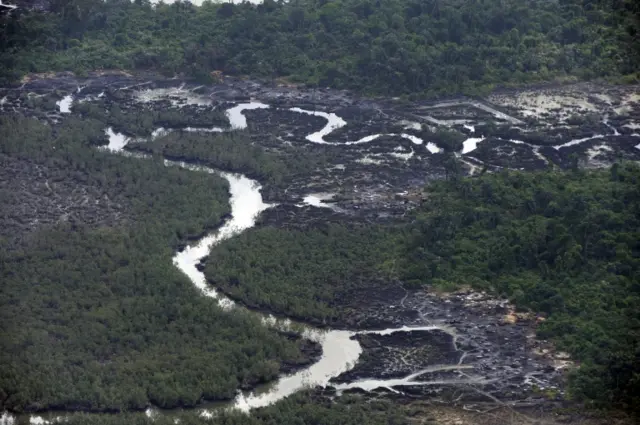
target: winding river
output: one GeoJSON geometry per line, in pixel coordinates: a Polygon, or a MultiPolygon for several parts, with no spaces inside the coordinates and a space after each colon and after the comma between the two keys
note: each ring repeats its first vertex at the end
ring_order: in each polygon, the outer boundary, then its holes
{"type": "MultiPolygon", "coordinates": [[[[453,334],[449,328],[431,325],[411,328],[407,327],[374,331],[322,330],[288,320],[278,320],[271,316],[261,315],[262,321],[265,325],[289,330],[299,331],[306,338],[321,344],[323,352],[319,361],[294,374],[280,377],[276,382],[249,393],[240,393],[228,406],[245,411],[255,408],[269,405],[309,386],[326,386],[331,379],[352,368],[357,361],[362,351],[359,342],[351,338],[356,334],[363,333],[387,335],[396,332],[424,331],[437,329],[453,334]]],[[[240,174],[230,173],[192,164],[165,160],[166,166],[176,166],[196,172],[203,172],[220,175],[228,181],[230,194],[231,218],[220,228],[182,251],[176,253],[172,261],[205,296],[215,299],[221,308],[228,310],[242,308],[207,284],[204,274],[197,269],[197,264],[207,255],[214,246],[254,226],[259,213],[275,205],[265,203],[262,198],[260,183],[240,174]]],[[[415,381],[416,376],[435,370],[433,366],[428,369],[414,373],[402,379],[384,380],[369,380],[337,385],[338,390],[352,388],[373,389],[371,388],[410,385],[430,385],[435,383],[415,381]]],[[[247,123],[242,111],[246,110],[269,107],[264,104],[253,102],[236,106],[226,111],[232,129],[246,129],[247,123]]],[[[127,142],[122,136],[108,129],[107,133],[110,139],[109,148],[113,153],[123,153],[127,142]]],[[[305,198],[305,203],[322,207],[319,203],[312,202],[313,194],[305,198]]],[[[201,409],[200,414],[206,416],[213,414],[209,409],[201,409]]],[[[441,370],[448,370],[455,366],[443,365],[441,370]]]]}
{"type": "MultiPolygon", "coordinates": [[[[319,360],[294,374],[281,376],[274,382],[250,392],[239,392],[233,400],[224,404],[217,403],[211,408],[205,406],[196,410],[200,416],[211,417],[214,409],[233,408],[247,412],[252,409],[272,404],[305,388],[328,385],[331,379],[354,367],[362,351],[360,343],[352,337],[360,333],[386,335],[397,332],[440,330],[456,336],[450,328],[433,324],[417,327],[404,327],[379,330],[359,331],[334,329],[322,330],[286,319],[282,320],[256,312],[252,312],[259,315],[264,326],[298,332],[305,338],[319,343],[323,350],[319,360]]],[[[259,213],[275,205],[263,202],[260,183],[245,176],[183,162],[165,160],[164,165],[178,167],[195,172],[217,174],[228,181],[230,196],[231,218],[218,229],[173,256],[173,264],[183,272],[200,291],[202,295],[214,299],[221,308],[234,315],[233,310],[242,308],[207,283],[204,274],[197,269],[197,264],[206,257],[214,246],[254,226],[259,213]]],[[[394,387],[451,383],[460,383],[456,381],[421,381],[417,379],[421,374],[441,370],[462,369],[466,367],[461,365],[440,365],[427,368],[410,374],[403,378],[388,379],[369,379],[334,385],[338,391],[355,388],[370,390],[380,387],[394,387]]],[[[242,111],[270,107],[260,102],[250,102],[238,105],[225,111],[230,123],[231,131],[246,128],[248,123],[242,111]]],[[[111,153],[137,157],[143,160],[147,156],[138,154],[133,155],[124,149],[130,139],[108,127],[105,131],[110,143],[103,148],[111,153]]],[[[323,143],[322,137],[346,123],[334,114],[319,112],[312,114],[323,116],[329,120],[325,128],[306,137],[317,143],[323,143]]],[[[29,419],[30,424],[43,424],[63,421],[65,417],[48,415],[43,416],[33,415],[29,419]]],[[[304,198],[303,204],[326,208],[318,195],[311,194],[304,198]]],[[[67,96],[58,103],[60,113],[69,113],[73,101],[73,96],[67,96]]],[[[0,424],[11,424],[13,419],[7,412],[1,418],[0,424]]],[[[152,408],[147,411],[148,416],[171,413],[152,408]]],[[[416,144],[421,144],[422,140],[414,136],[408,137],[401,135],[416,144]]],[[[228,131],[217,129],[190,129],[187,131],[228,131]]],[[[157,129],[152,137],[171,130],[157,129]]],[[[474,379],[469,379],[466,383],[480,383],[474,379]]],[[[300,113],[313,113],[301,109],[300,113]]],[[[376,134],[371,140],[381,136],[376,134]]]]}
{"type": "MultiPolygon", "coordinates": [[[[455,346],[456,334],[451,328],[431,324],[419,327],[408,327],[363,331],[331,329],[322,330],[288,320],[282,320],[256,312],[252,312],[260,317],[265,326],[295,331],[322,346],[322,355],[318,361],[294,374],[281,376],[274,382],[250,392],[239,392],[235,398],[221,407],[218,403],[216,408],[235,408],[246,412],[252,409],[269,405],[310,386],[327,386],[331,379],[354,367],[362,351],[360,343],[352,337],[360,333],[386,335],[398,332],[440,330],[452,335],[455,346]]],[[[174,255],[173,264],[183,272],[204,296],[212,298],[222,308],[232,314],[241,307],[209,285],[197,265],[218,244],[254,226],[260,213],[275,205],[263,202],[260,183],[245,176],[186,163],[165,160],[165,165],[178,167],[195,172],[215,173],[228,181],[230,194],[231,218],[220,228],[174,255]]],[[[420,380],[420,376],[430,372],[470,368],[461,362],[457,364],[433,365],[400,378],[388,379],[367,379],[334,385],[338,391],[357,388],[369,391],[382,386],[394,391],[403,386],[424,386],[442,384],[479,384],[486,383],[480,378],[470,377],[453,381],[440,380],[434,381],[420,380]]],[[[257,101],[238,105],[226,111],[231,130],[219,128],[209,129],[190,128],[186,131],[230,131],[247,128],[247,122],[242,111],[270,107],[257,101]]],[[[323,138],[333,131],[347,124],[336,114],[292,108],[291,111],[327,118],[327,124],[321,130],[308,135],[306,139],[313,143],[328,144],[323,138]]],[[[129,139],[108,127],[106,131],[110,143],[103,148],[115,154],[130,155],[125,149],[129,139]]],[[[304,198],[304,204],[322,208],[332,207],[323,201],[330,199],[330,194],[310,194],[304,198]]],[[[60,113],[69,113],[74,98],[70,95],[58,102],[60,113]]],[[[469,137],[464,143],[463,154],[473,151],[482,138],[469,137]]],[[[60,421],[61,417],[50,417],[30,416],[30,423],[48,423],[60,421]]],[[[424,144],[418,137],[402,133],[398,135],[417,145],[424,144]]],[[[5,412],[0,419],[0,424],[13,424],[13,417],[5,412]]],[[[365,143],[383,135],[375,134],[347,144],[365,143]]],[[[211,416],[213,408],[198,408],[198,415],[211,416]]],[[[426,149],[433,153],[439,151],[438,147],[428,143],[426,149]]],[[[171,130],[157,129],[152,137],[171,130]]],[[[147,414],[164,414],[152,408],[147,414]]],[[[583,142],[581,140],[568,143],[557,148],[583,142]]],[[[145,155],[133,155],[143,160],[145,155]]]]}
{"type": "Polygon", "coordinates": [[[17,8],[17,6],[8,4],[4,4],[2,0],[0,0],[0,7],[3,7],[10,10],[13,10],[17,8]]]}

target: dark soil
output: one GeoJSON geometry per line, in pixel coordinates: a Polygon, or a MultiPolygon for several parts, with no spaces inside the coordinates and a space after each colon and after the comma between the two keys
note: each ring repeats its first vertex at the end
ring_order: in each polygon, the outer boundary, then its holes
{"type": "Polygon", "coordinates": [[[131,220],[130,207],[126,199],[105,193],[101,188],[89,185],[69,177],[68,171],[49,166],[33,163],[27,160],[0,154],[0,202],[2,209],[0,235],[8,240],[13,240],[41,226],[66,222],[89,226],[114,226],[131,220]]]}

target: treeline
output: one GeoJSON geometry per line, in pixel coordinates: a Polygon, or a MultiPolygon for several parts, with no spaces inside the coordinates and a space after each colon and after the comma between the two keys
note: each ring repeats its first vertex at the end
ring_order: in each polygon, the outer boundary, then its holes
{"type": "Polygon", "coordinates": [[[555,341],[559,350],[568,351],[580,365],[571,375],[570,395],[598,406],[637,409],[640,377],[640,280],[640,168],[632,164],[616,164],[610,170],[562,172],[548,171],[536,173],[510,172],[487,174],[475,179],[452,178],[431,185],[426,190],[424,203],[415,212],[412,223],[387,228],[374,225],[334,224],[299,230],[264,227],[249,231],[213,250],[205,271],[208,278],[232,296],[250,305],[314,321],[330,321],[345,314],[345,299],[353,295],[352,291],[369,287],[376,281],[385,280],[393,285],[398,277],[409,288],[431,287],[451,292],[463,284],[511,298],[519,308],[545,315],[546,319],[538,330],[538,337],[555,341]]]}
{"type": "Polygon", "coordinates": [[[455,93],[480,94],[497,85],[511,85],[568,78],[627,77],[630,82],[636,79],[640,56],[638,3],[632,0],[572,0],[552,1],[484,0],[468,1],[410,0],[300,0],[289,2],[266,0],[261,5],[205,2],[200,8],[186,2],[153,6],[148,0],[62,0],[51,3],[51,13],[19,9],[0,18],[3,30],[0,34],[0,81],[15,81],[28,72],[72,70],[79,73],[101,68],[159,70],[171,76],[181,72],[208,82],[214,69],[230,74],[269,78],[286,77],[289,81],[324,87],[349,88],[368,93],[385,94],[439,95],[455,93]]]}
{"type": "MultiPolygon", "coordinates": [[[[165,414],[161,413],[153,418],[147,417],[143,414],[97,415],[88,416],[74,415],[65,423],[72,425],[89,423],[93,425],[119,425],[125,423],[131,425],[172,425],[177,418],[180,424],[189,425],[308,425],[322,424],[343,425],[407,425],[413,422],[409,417],[407,410],[397,403],[381,400],[368,400],[361,396],[344,396],[332,401],[316,396],[312,393],[303,393],[291,396],[271,406],[254,410],[248,415],[239,411],[219,410],[210,418],[201,417],[191,412],[165,414]]],[[[417,416],[424,425],[432,425],[436,422],[428,415],[415,408],[414,421],[417,416]]]]}
{"type": "MultiPolygon", "coordinates": [[[[69,118],[54,128],[33,119],[5,115],[0,117],[0,154],[29,160],[34,174],[41,163],[56,171],[51,181],[65,179],[94,187],[110,199],[122,199],[126,218],[107,226],[93,226],[62,218],[58,224],[11,236],[13,243],[0,243],[0,365],[0,410],[78,409],[115,411],[144,408],[150,402],[163,407],[192,406],[204,400],[231,399],[238,390],[276,378],[284,361],[291,366],[305,361],[296,342],[265,328],[256,318],[245,314],[223,312],[212,299],[204,297],[171,262],[174,249],[216,224],[229,212],[227,183],[219,177],[165,166],[159,161],[134,159],[102,152],[90,146],[104,136],[102,122],[69,118]]],[[[93,200],[89,198],[81,208],[90,208],[93,200]]]]}

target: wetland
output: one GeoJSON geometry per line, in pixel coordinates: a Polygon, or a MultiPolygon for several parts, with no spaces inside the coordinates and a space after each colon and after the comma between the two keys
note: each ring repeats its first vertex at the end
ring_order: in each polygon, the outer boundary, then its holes
{"type": "MultiPolygon", "coordinates": [[[[548,88],[533,109],[518,93],[497,94],[485,100],[458,98],[450,101],[406,103],[356,98],[342,91],[295,89],[230,78],[213,87],[149,76],[126,76],[117,74],[79,79],[66,75],[40,79],[1,91],[5,141],[3,145],[5,214],[4,240],[26,255],[7,252],[7,265],[39,264],[34,249],[45,254],[51,241],[87,250],[72,270],[82,279],[112,279],[110,269],[138,273],[162,264],[163,275],[131,276],[140,288],[110,286],[109,294],[125,291],[137,297],[148,282],[172,278],[174,314],[149,293],[157,309],[155,321],[127,331],[132,337],[146,335],[147,341],[115,343],[121,353],[95,351],[99,346],[69,345],[64,323],[78,319],[55,312],[78,294],[67,288],[64,299],[42,300],[43,282],[9,302],[22,307],[32,297],[49,305],[32,307],[33,329],[42,329],[25,369],[45,367],[36,353],[50,340],[56,352],[73,349],[86,353],[85,372],[108,365],[117,377],[150,361],[149,342],[160,361],[168,343],[148,337],[165,320],[185,329],[182,354],[173,340],[169,349],[186,363],[164,364],[165,377],[146,378],[146,383],[102,380],[99,398],[86,398],[76,384],[66,383],[71,392],[13,387],[3,406],[13,411],[56,411],[30,417],[50,421],[75,411],[109,412],[136,409],[172,416],[168,408],[199,406],[199,415],[209,416],[222,400],[243,410],[267,406],[310,387],[324,388],[317,398],[341,394],[380,394],[391,399],[446,401],[473,409],[493,403],[512,407],[563,406],[571,357],[537,334],[540,322],[554,310],[490,279],[526,281],[527,264],[519,264],[512,277],[481,268],[471,271],[462,258],[457,268],[433,259],[453,247],[444,246],[432,215],[454,208],[483,222],[485,213],[448,198],[442,191],[495,198],[495,205],[522,208],[530,195],[538,203],[529,214],[550,208],[535,185],[571,185],[586,170],[613,166],[627,180],[638,173],[633,164],[640,159],[640,136],[633,131],[640,121],[637,87],[584,85],[548,88]],[[229,332],[251,332],[254,348],[236,339],[247,361],[222,388],[204,384],[215,370],[204,371],[200,363],[215,360],[215,367],[228,369],[219,348],[201,347],[202,359],[193,356],[196,340],[204,335],[218,345],[211,331],[193,328],[223,321],[229,332]],[[158,244],[147,267],[125,254],[139,245],[158,244]],[[101,244],[116,246],[108,262],[96,262],[101,244]],[[184,379],[185,367],[198,374],[176,392],[175,383],[184,379]],[[114,394],[126,386],[140,389],[124,399],[114,394]],[[525,194],[522,202],[510,197],[508,188],[518,188],[525,194]],[[198,311],[205,303],[211,316],[206,323],[198,311]],[[578,101],[575,97],[587,90],[595,94],[578,101]],[[496,194],[485,193],[492,178],[496,194]],[[426,254],[427,241],[439,247],[426,254]],[[414,240],[417,231],[431,236],[414,240]],[[51,320],[60,323],[54,332],[50,327],[51,320]],[[103,268],[89,272],[89,263],[103,268]],[[469,282],[459,280],[467,270],[469,282]]],[[[134,297],[128,306],[107,296],[102,307],[87,304],[89,324],[105,326],[139,318],[134,297]]],[[[9,357],[36,336],[25,334],[5,351],[9,357]]],[[[70,365],[62,356],[52,371],[57,376],[70,365]]],[[[9,266],[16,285],[29,277],[9,266]]],[[[91,341],[102,333],[90,327],[82,330],[91,341]]],[[[11,332],[23,316],[16,309],[16,321],[2,325],[11,332]]],[[[564,331],[551,338],[564,347],[564,331]]],[[[553,321],[543,332],[554,336],[553,321]]],[[[45,267],[60,271],[53,261],[45,267]]]]}

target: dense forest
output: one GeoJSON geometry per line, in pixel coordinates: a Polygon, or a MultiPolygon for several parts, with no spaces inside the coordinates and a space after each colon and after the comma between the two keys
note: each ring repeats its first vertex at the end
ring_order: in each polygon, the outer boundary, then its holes
{"type": "MultiPolygon", "coordinates": [[[[122,410],[143,408],[150,402],[162,407],[192,406],[204,399],[227,399],[233,397],[237,389],[275,378],[284,362],[292,366],[304,360],[296,343],[267,329],[254,316],[224,313],[214,302],[199,295],[197,289],[170,262],[175,248],[218,224],[228,211],[227,181],[215,176],[165,166],[160,162],[117,156],[89,147],[104,138],[103,123],[69,118],[56,129],[30,118],[6,115],[0,117],[0,159],[5,173],[13,161],[24,160],[26,168],[44,170],[48,189],[45,198],[67,189],[70,202],[72,191],[92,187],[100,196],[95,202],[89,189],[69,212],[51,225],[20,230],[6,227],[0,232],[0,310],[2,314],[0,330],[0,410],[51,409],[122,410]],[[103,213],[92,204],[105,197],[122,202],[120,216],[98,226],[77,219],[83,209],[92,208],[88,215],[103,213]],[[61,184],[71,180],[72,189],[61,184]]],[[[22,190],[17,183],[0,192],[0,199],[10,200],[22,190]]],[[[6,222],[20,205],[3,201],[2,216],[6,222]]],[[[39,210],[37,203],[28,207],[39,210]]]]}
{"type": "Polygon", "coordinates": [[[307,230],[267,227],[263,227],[244,233],[213,250],[206,263],[205,273],[210,282],[234,298],[254,307],[267,309],[302,319],[328,323],[337,318],[338,312],[334,304],[352,289],[370,285],[373,280],[392,275],[382,274],[380,267],[393,253],[392,241],[397,235],[395,229],[368,225],[331,223],[316,226],[307,230]]]}
{"type": "Polygon", "coordinates": [[[305,230],[267,227],[252,230],[213,250],[205,273],[216,285],[247,304],[313,320],[325,321],[339,315],[342,296],[351,288],[371,285],[373,278],[401,279],[408,288],[428,287],[448,291],[466,285],[510,298],[520,308],[544,315],[547,319],[539,329],[539,337],[551,339],[581,363],[571,378],[571,395],[601,406],[637,407],[640,377],[640,288],[638,278],[640,263],[640,167],[628,164],[617,164],[607,171],[541,172],[537,173],[507,172],[486,175],[476,179],[453,178],[431,185],[426,189],[425,200],[410,224],[392,227],[334,223],[305,230]]]}
{"type": "Polygon", "coordinates": [[[13,82],[26,73],[73,70],[80,75],[89,70],[114,68],[160,71],[171,77],[178,72],[210,82],[210,71],[274,79],[283,77],[292,82],[352,89],[368,93],[427,95],[484,93],[496,86],[595,77],[636,79],[640,55],[640,7],[634,0],[564,0],[558,1],[480,0],[470,1],[410,0],[298,0],[289,2],[268,0],[259,5],[204,2],[199,8],[187,2],[153,5],[147,0],[57,0],[50,2],[51,13],[19,9],[0,18],[0,81],[13,82]]]}

